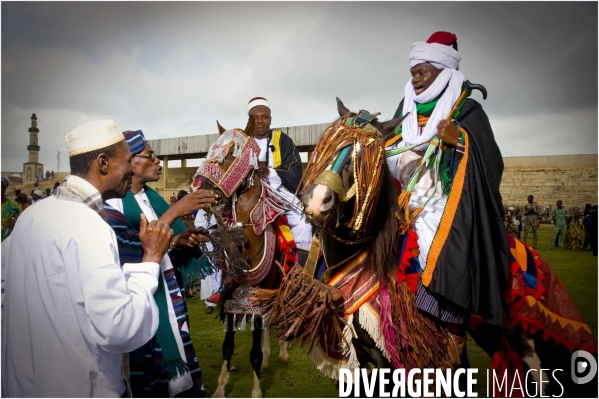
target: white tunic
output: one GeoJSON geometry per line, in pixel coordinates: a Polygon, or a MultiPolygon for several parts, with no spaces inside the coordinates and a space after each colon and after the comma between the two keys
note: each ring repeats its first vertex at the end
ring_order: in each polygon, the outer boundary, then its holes
{"type": "MultiPolygon", "coordinates": [[[[413,228],[418,237],[417,241],[420,248],[419,262],[422,269],[425,270],[429,250],[438,228],[447,200],[447,196],[443,193],[442,184],[439,179],[435,185],[434,178],[431,171],[425,168],[418,181],[415,185],[410,198],[409,206],[412,210],[424,204],[432,196],[427,205],[416,219],[413,228]]],[[[414,172],[417,168],[425,152],[418,152],[410,150],[386,159],[392,176],[400,181],[403,191],[407,187],[414,172]]],[[[394,145],[389,148],[391,149],[402,147],[402,143],[394,145]]]]}
{"type": "MultiPolygon", "coordinates": [[[[272,149],[267,148],[267,138],[262,139],[254,138],[260,147],[259,162],[266,162],[266,156],[267,150],[269,155],[268,159],[269,173],[268,179],[270,185],[279,193],[289,201],[301,207],[301,201],[292,193],[287,190],[282,184],[281,179],[274,168],[272,149]]],[[[285,214],[287,215],[289,227],[294,238],[296,245],[304,249],[309,249],[311,244],[312,232],[311,225],[307,223],[302,213],[294,209],[290,209],[285,214]]]]}
{"type": "Polygon", "coordinates": [[[2,278],[4,282],[2,325],[2,397],[120,397],[126,388],[121,368],[122,353],[131,351],[145,344],[156,332],[158,324],[158,312],[153,296],[158,283],[159,264],[150,262],[120,265],[116,237],[110,226],[93,210],[82,204],[51,197],[27,209],[19,218],[9,240],[2,243],[2,278]]]}

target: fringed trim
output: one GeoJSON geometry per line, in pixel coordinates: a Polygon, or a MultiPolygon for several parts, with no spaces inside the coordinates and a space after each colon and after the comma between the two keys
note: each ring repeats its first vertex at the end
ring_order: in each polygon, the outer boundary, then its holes
{"type": "Polygon", "coordinates": [[[181,359],[170,360],[165,362],[167,370],[168,379],[171,380],[178,378],[178,377],[190,372],[188,365],[181,359]]]}
{"type": "Polygon", "coordinates": [[[386,347],[384,337],[380,330],[379,323],[379,317],[373,309],[367,304],[359,308],[359,321],[361,326],[370,336],[375,342],[377,347],[382,353],[389,362],[392,362],[391,357],[386,347]]]}
{"type": "Polygon", "coordinates": [[[338,361],[333,360],[327,357],[321,348],[318,342],[313,346],[309,352],[309,356],[319,371],[329,378],[338,380],[339,376],[339,370],[342,368],[353,370],[360,367],[355,350],[351,342],[352,338],[356,335],[352,325],[353,315],[350,315],[343,331],[345,339],[341,344],[343,355],[347,358],[347,362],[344,364],[338,361]],[[345,342],[351,343],[348,345],[345,342]]]}

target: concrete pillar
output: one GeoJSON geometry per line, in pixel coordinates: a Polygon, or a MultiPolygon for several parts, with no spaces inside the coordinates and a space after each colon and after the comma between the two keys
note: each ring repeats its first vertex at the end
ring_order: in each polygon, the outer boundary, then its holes
{"type": "Polygon", "coordinates": [[[186,168],[186,159],[182,159],[181,162],[181,168],[186,168]]]}
{"type": "Polygon", "coordinates": [[[168,170],[168,157],[166,154],[163,159],[163,168],[162,175],[164,180],[163,181],[163,189],[165,193],[166,191],[167,186],[168,170]]]}

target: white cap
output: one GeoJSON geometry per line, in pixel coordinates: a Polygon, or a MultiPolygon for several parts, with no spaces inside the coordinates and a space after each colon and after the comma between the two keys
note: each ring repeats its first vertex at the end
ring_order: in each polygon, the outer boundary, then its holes
{"type": "Polygon", "coordinates": [[[41,197],[42,196],[42,192],[39,190],[34,190],[33,193],[41,197]]]}
{"type": "Polygon", "coordinates": [[[262,97],[256,97],[251,99],[248,103],[248,115],[252,108],[253,108],[257,106],[262,106],[260,105],[267,107],[270,111],[270,107],[266,99],[262,97]]]}
{"type": "Polygon", "coordinates": [[[90,122],[80,125],[65,135],[65,143],[67,147],[69,156],[73,156],[110,146],[125,139],[123,135],[114,121],[105,119],[90,122]]]}
{"type": "Polygon", "coordinates": [[[509,206],[508,211],[513,211],[514,209],[514,207],[510,207],[509,206]]]}

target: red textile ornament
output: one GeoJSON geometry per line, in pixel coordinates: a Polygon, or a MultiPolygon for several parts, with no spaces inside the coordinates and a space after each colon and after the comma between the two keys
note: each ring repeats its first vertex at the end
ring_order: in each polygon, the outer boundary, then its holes
{"type": "Polygon", "coordinates": [[[457,41],[457,36],[454,34],[449,32],[439,31],[434,33],[433,33],[426,42],[427,43],[437,43],[449,46],[453,44],[453,43],[457,41]]]}

